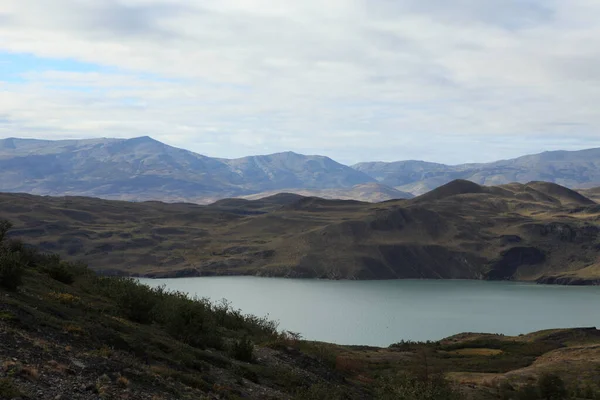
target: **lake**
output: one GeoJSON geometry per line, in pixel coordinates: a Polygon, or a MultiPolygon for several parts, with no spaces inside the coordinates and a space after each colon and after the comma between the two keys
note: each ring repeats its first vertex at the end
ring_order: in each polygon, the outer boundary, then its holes
{"type": "Polygon", "coordinates": [[[139,279],[150,286],[166,285],[168,289],[180,291],[217,301],[225,298],[245,313],[268,317],[279,322],[279,328],[300,333],[304,339],[346,344],[385,346],[403,340],[423,341],[440,339],[460,332],[481,332],[514,335],[552,328],[583,327],[600,326],[600,287],[573,287],[504,282],[437,280],[343,281],[285,279],[236,276],[169,279],[139,279]]]}

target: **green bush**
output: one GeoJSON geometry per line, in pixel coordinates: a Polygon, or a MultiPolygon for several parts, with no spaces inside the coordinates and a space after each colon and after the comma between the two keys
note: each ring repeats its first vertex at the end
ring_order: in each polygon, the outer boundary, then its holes
{"type": "Polygon", "coordinates": [[[53,279],[58,281],[69,285],[73,283],[75,279],[75,276],[73,272],[69,267],[67,263],[63,262],[58,262],[60,263],[50,265],[44,268],[44,272],[45,272],[53,279]]]}
{"type": "Polygon", "coordinates": [[[0,249],[0,286],[8,290],[15,291],[22,283],[22,279],[24,272],[26,266],[23,261],[20,253],[12,253],[4,249],[0,249]]]}
{"type": "Polygon", "coordinates": [[[126,318],[139,323],[146,324],[155,323],[161,326],[174,338],[192,346],[200,348],[211,348],[222,349],[224,345],[223,337],[239,337],[242,333],[254,339],[272,339],[278,336],[276,329],[277,324],[266,319],[243,315],[239,311],[230,309],[229,303],[225,302],[215,305],[207,299],[197,298],[191,298],[184,293],[166,291],[165,287],[151,288],[131,278],[103,277],[92,277],[87,281],[92,283],[96,290],[115,301],[119,313],[126,318]]]}
{"type": "Polygon", "coordinates": [[[5,239],[8,232],[12,227],[13,226],[11,222],[6,220],[0,220],[0,243],[3,243],[5,239]]]}
{"type": "Polygon", "coordinates": [[[138,282],[130,278],[104,278],[101,280],[108,285],[105,286],[107,296],[115,300],[120,312],[127,318],[135,322],[145,324],[150,324],[153,320],[153,312],[155,307],[159,300],[160,293],[147,286],[139,284],[138,282]]]}
{"type": "Polygon", "coordinates": [[[254,362],[254,345],[252,341],[248,337],[244,337],[244,338],[234,341],[231,347],[231,356],[238,360],[248,362],[254,362]]]}
{"type": "Polygon", "coordinates": [[[164,325],[168,333],[175,338],[195,347],[203,348],[207,347],[216,348],[223,348],[223,343],[214,314],[211,309],[211,304],[206,299],[191,299],[182,293],[177,292],[173,293],[163,293],[162,301],[157,306],[155,310],[155,315],[156,321],[164,325]]]}

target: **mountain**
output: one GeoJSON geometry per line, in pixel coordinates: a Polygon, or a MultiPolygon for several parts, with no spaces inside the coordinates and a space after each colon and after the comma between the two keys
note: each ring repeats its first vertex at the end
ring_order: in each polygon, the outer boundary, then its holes
{"type": "Polygon", "coordinates": [[[218,199],[292,187],[302,189],[350,188],[357,184],[374,182],[374,178],[322,156],[305,156],[289,152],[231,160],[212,158],[169,146],[148,137],[130,139],[102,139],[53,141],[18,139],[13,138],[0,140],[0,191],[11,192],[21,192],[44,195],[69,195],[92,196],[108,199],[182,201],[205,203],[218,199]]]}
{"type": "Polygon", "coordinates": [[[405,192],[377,183],[376,182],[356,185],[350,188],[328,189],[297,189],[293,188],[259,193],[251,195],[243,196],[243,198],[251,200],[256,200],[271,196],[277,193],[283,192],[296,194],[307,197],[316,197],[328,199],[355,200],[369,202],[379,202],[397,199],[409,199],[414,197],[411,193],[405,192]]]}
{"type": "Polygon", "coordinates": [[[227,199],[205,206],[180,203],[143,202],[135,203],[80,197],[44,197],[20,194],[0,194],[0,217],[14,222],[13,236],[25,239],[43,250],[81,259],[104,273],[168,277],[208,275],[250,275],[342,279],[387,279],[408,278],[521,280],[551,283],[590,284],[600,282],[600,229],[596,223],[600,218],[600,205],[571,189],[547,182],[514,183],[496,186],[482,186],[466,180],[455,180],[416,198],[373,203],[305,197],[294,194],[280,194],[258,200],[227,199]]]}
{"type": "Polygon", "coordinates": [[[446,165],[421,161],[377,162],[360,163],[351,167],[343,165],[325,156],[305,155],[289,152],[232,159],[213,158],[170,146],[148,137],[140,137],[135,139],[43,140],[9,138],[0,141],[0,191],[59,196],[89,196],[111,199],[140,201],[153,200],[207,204],[223,198],[240,197],[255,199],[284,191],[310,196],[368,201],[383,201],[423,194],[456,179],[467,180],[484,186],[501,185],[515,182],[546,181],[572,188],[588,188],[600,185],[600,148],[572,152],[557,151],[483,164],[446,165]]]}
{"type": "Polygon", "coordinates": [[[554,151],[520,157],[515,159],[479,164],[466,164],[453,166],[419,161],[379,162],[358,163],[352,167],[357,170],[365,173],[383,184],[394,187],[399,190],[410,192],[416,195],[421,194],[456,179],[462,179],[471,181],[481,185],[499,185],[514,182],[524,183],[532,181],[547,181],[573,188],[591,187],[600,185],[600,148],[577,151],[554,151]]]}
{"type": "Polygon", "coordinates": [[[287,188],[327,189],[350,188],[358,184],[376,181],[363,173],[336,162],[327,157],[303,155],[292,152],[285,152],[264,156],[253,156],[237,159],[221,159],[237,177],[233,182],[248,191],[260,191],[279,190],[287,188]]]}

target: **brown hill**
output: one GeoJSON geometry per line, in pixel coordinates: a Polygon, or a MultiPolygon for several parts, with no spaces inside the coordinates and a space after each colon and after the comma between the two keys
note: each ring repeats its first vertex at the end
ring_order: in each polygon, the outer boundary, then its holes
{"type": "Polygon", "coordinates": [[[583,189],[579,189],[578,192],[583,195],[597,202],[600,201],[600,187],[592,187],[594,188],[583,189]]]}
{"type": "Polygon", "coordinates": [[[435,189],[420,196],[415,199],[416,202],[425,202],[439,200],[453,196],[465,194],[486,193],[487,189],[473,182],[459,179],[450,182],[435,189]]]}
{"type": "Polygon", "coordinates": [[[104,272],[158,276],[234,274],[342,279],[436,278],[503,279],[568,283],[600,283],[600,271],[594,267],[600,254],[600,207],[590,200],[561,186],[537,182],[485,187],[466,181],[456,181],[414,199],[390,201],[376,204],[353,201],[332,200],[284,194],[260,200],[229,199],[207,206],[188,204],[134,203],[84,198],[58,198],[8,194],[0,194],[0,217],[14,221],[14,235],[26,238],[43,249],[81,258],[95,268],[104,272]]]}
{"type": "MultiPolygon", "coordinates": [[[[411,193],[403,192],[388,186],[373,182],[356,185],[350,188],[318,189],[284,189],[284,192],[295,194],[308,197],[317,197],[329,199],[355,200],[369,202],[379,202],[397,199],[409,199],[414,197],[411,193]]],[[[254,200],[266,198],[282,191],[277,190],[242,196],[242,198],[254,200]]]]}

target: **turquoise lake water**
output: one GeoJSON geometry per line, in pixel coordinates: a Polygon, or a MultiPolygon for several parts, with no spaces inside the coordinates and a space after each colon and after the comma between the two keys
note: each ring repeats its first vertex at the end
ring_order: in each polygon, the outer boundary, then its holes
{"type": "Polygon", "coordinates": [[[514,335],[552,328],[583,327],[600,326],[600,287],[573,287],[505,282],[412,280],[372,281],[348,281],[302,280],[235,276],[169,279],[139,279],[144,283],[153,286],[166,285],[168,289],[180,291],[217,301],[224,298],[246,313],[269,317],[279,322],[280,329],[298,332],[306,339],[337,343],[384,346],[403,340],[437,340],[460,332],[482,332],[514,335]]]}

